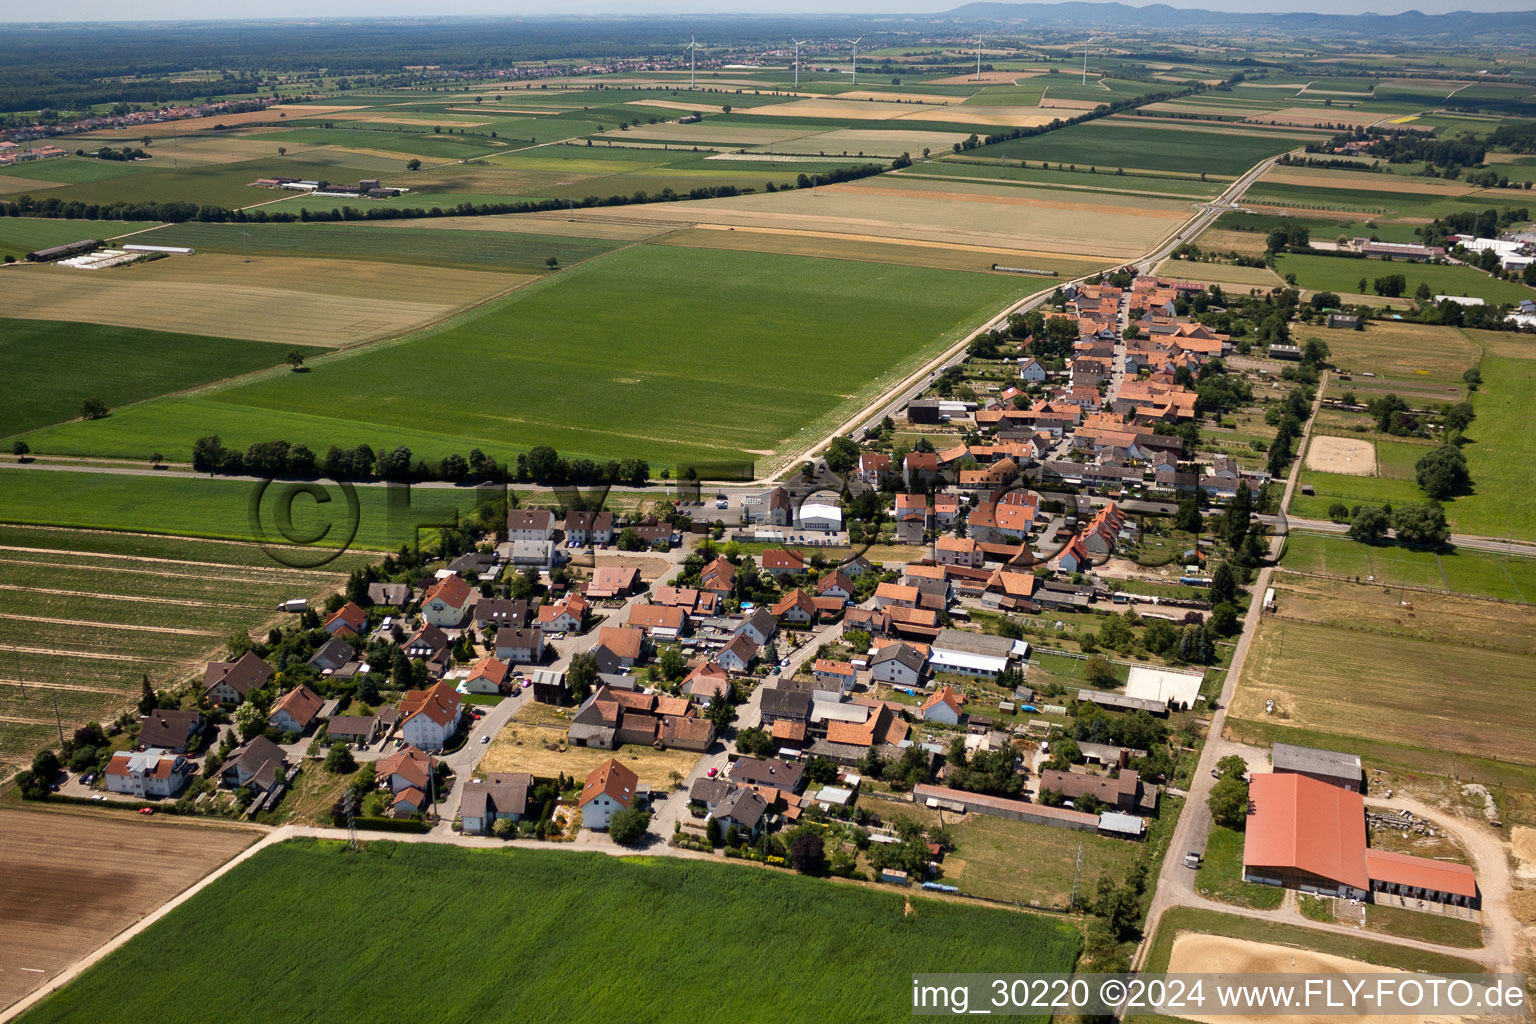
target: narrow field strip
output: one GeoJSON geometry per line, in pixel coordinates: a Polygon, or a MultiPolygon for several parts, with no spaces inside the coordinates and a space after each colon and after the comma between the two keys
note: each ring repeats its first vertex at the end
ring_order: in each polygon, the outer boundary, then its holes
{"type": "Polygon", "coordinates": [[[142,625],[24,615],[20,615],[0,612],[0,619],[85,627],[90,628],[112,629],[192,636],[220,637],[224,635],[213,630],[142,625]]]}
{"type": "Polygon", "coordinates": [[[141,656],[114,654],[103,652],[86,652],[53,648],[40,648],[18,645],[0,644],[0,651],[30,654],[37,654],[83,658],[93,660],[100,660],[122,662],[151,662],[161,664],[175,664],[178,660],[141,656]]]}
{"type": "MultiPolygon", "coordinates": [[[[122,566],[85,565],[29,559],[0,559],[0,564],[12,564],[64,569],[89,569],[96,572],[110,572],[173,579],[215,580],[228,583],[270,586],[292,586],[291,581],[253,578],[241,575],[227,576],[201,572],[195,573],[133,568],[122,566]]],[[[228,568],[246,571],[244,567],[232,566],[228,568]]]]}
{"type": "Polygon", "coordinates": [[[21,688],[32,688],[73,692],[102,694],[112,696],[120,696],[126,692],[124,688],[63,683],[30,679],[20,680],[5,680],[6,685],[15,685],[21,688]]]}
{"type": "Polygon", "coordinates": [[[172,604],[186,607],[207,608],[246,609],[248,605],[198,601],[152,596],[123,595],[47,588],[24,587],[7,584],[0,584],[0,590],[22,592],[53,594],[61,596],[160,604],[172,604]]]}
{"type": "Polygon", "coordinates": [[[203,568],[207,570],[224,569],[279,575],[286,575],[307,580],[312,579],[327,580],[335,575],[334,573],[317,573],[312,570],[277,565],[265,566],[132,555],[114,553],[52,548],[39,548],[8,545],[0,545],[0,551],[16,553],[32,553],[93,559],[111,559],[134,562],[169,564],[203,568]]]}

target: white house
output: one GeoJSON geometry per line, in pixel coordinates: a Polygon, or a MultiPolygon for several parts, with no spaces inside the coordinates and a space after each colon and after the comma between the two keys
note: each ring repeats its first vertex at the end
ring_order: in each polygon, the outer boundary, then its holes
{"type": "Polygon", "coordinates": [[[955,692],[946,687],[942,687],[927,699],[920,710],[920,716],[924,721],[952,725],[958,724],[961,716],[962,700],[955,692]]]}
{"type": "Polygon", "coordinates": [[[853,690],[856,679],[856,671],[852,663],[827,659],[817,659],[813,666],[813,677],[819,683],[825,684],[829,690],[834,688],[844,696],[853,690]]]}
{"type": "Polygon", "coordinates": [[[428,689],[408,691],[399,702],[402,716],[401,735],[405,743],[425,751],[441,750],[458,727],[462,716],[461,696],[446,681],[440,681],[428,689]]]}
{"type": "Polygon", "coordinates": [[[497,630],[495,641],[495,657],[510,664],[531,664],[541,662],[544,652],[544,633],[539,629],[532,628],[518,629],[501,628],[497,630]]]}
{"type": "Polygon", "coordinates": [[[510,509],[508,513],[506,540],[510,542],[528,541],[535,542],[551,541],[556,522],[553,513],[546,509],[510,509]]]}
{"type": "Polygon", "coordinates": [[[316,723],[324,701],[317,692],[302,684],[285,694],[275,703],[269,716],[269,723],[282,732],[303,733],[316,723]]]}
{"type": "Polygon", "coordinates": [[[1017,376],[1031,383],[1043,383],[1048,377],[1048,373],[1036,358],[1030,357],[1019,367],[1017,376]]]}
{"type": "Polygon", "coordinates": [[[880,648],[869,660],[871,675],[876,680],[899,686],[916,686],[921,682],[926,658],[915,649],[904,643],[892,643],[880,648]]]}
{"type": "Polygon", "coordinates": [[[524,773],[489,773],[484,780],[473,779],[466,783],[459,810],[462,834],[490,834],[495,821],[505,819],[516,822],[526,813],[529,791],[533,784],[533,775],[524,773]]]}
{"type": "Polygon", "coordinates": [[[611,757],[588,775],[579,800],[584,828],[596,830],[606,830],[614,814],[634,805],[638,786],[638,777],[634,772],[611,757]]]}
{"type": "Polygon", "coordinates": [[[776,526],[790,526],[792,516],[790,497],[783,487],[775,487],[765,492],[744,496],[741,505],[741,519],[744,524],[762,524],[776,526]]]}
{"type": "Polygon", "coordinates": [[[429,624],[444,628],[456,628],[464,622],[476,592],[458,575],[450,575],[429,588],[424,595],[421,610],[423,617],[429,624]]]}
{"type": "Polygon", "coordinates": [[[114,754],[106,770],[106,785],[110,792],[145,798],[158,798],[174,796],[185,784],[187,762],[184,756],[169,753],[162,748],[151,748],[140,752],[120,751],[114,754]]]}

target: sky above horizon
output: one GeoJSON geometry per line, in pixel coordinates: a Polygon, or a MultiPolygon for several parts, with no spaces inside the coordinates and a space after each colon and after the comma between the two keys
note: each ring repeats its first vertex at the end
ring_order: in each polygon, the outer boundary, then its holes
{"type": "MultiPolygon", "coordinates": [[[[654,15],[695,15],[894,14],[935,13],[961,6],[966,0],[824,0],[748,0],[736,3],[711,0],[568,0],[553,12],[549,4],[525,0],[450,0],[424,7],[418,0],[269,0],[250,14],[265,19],[354,17],[368,15],[401,16],[654,15]]],[[[1159,0],[1174,7],[1245,13],[1317,12],[1334,14],[1395,13],[1413,9],[1428,14],[1532,10],[1532,0],[1416,0],[1384,4],[1370,0],[1159,0]]],[[[137,0],[127,7],[118,0],[57,0],[42,8],[32,0],[0,0],[0,22],[213,20],[204,0],[137,0]]],[[[213,18],[229,18],[228,10],[220,10],[213,18]]],[[[1135,0],[1123,0],[1133,6],[1148,6],[1135,0]]]]}

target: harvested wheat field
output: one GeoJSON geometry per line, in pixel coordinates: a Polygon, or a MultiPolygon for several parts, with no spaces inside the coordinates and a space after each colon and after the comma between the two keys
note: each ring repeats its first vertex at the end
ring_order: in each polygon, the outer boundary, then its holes
{"type": "Polygon", "coordinates": [[[974,73],[927,80],[922,84],[931,85],[1014,84],[1021,79],[1037,77],[1041,72],[995,71],[984,71],[979,77],[974,73]]]}
{"type": "MultiPolygon", "coordinates": [[[[905,104],[846,101],[829,98],[808,98],[782,103],[743,108],[734,113],[774,117],[827,118],[842,120],[886,120],[917,111],[930,111],[945,115],[934,119],[954,121],[970,119],[961,117],[954,111],[942,107],[905,104]]],[[[661,105],[664,101],[632,101],[637,105],[644,104],[661,105]]]]}
{"type": "Polygon", "coordinates": [[[179,824],[157,817],[91,812],[2,810],[0,818],[0,900],[6,925],[0,932],[0,1009],[46,985],[66,968],[254,842],[262,833],[230,827],[179,824]]]}
{"type": "Polygon", "coordinates": [[[1060,118],[1060,113],[1040,106],[980,106],[966,105],[962,112],[953,109],[925,107],[913,112],[900,114],[897,119],[904,122],[909,121],[963,122],[982,125],[1008,127],[1034,127],[1048,124],[1060,118]]]}
{"type": "Polygon", "coordinates": [[[525,284],[533,277],[478,271],[462,271],[347,260],[257,257],[248,262],[235,255],[203,253],[92,272],[49,265],[14,268],[0,278],[0,316],[109,324],[212,336],[336,347],[394,334],[437,320],[458,309],[525,284]]]}
{"type": "MultiPolygon", "coordinates": [[[[1168,259],[1155,270],[1157,274],[1189,281],[1210,284],[1218,284],[1228,289],[1235,289],[1245,292],[1252,288],[1270,289],[1284,284],[1283,280],[1267,267],[1243,267],[1229,264],[1205,263],[1168,259]]],[[[1198,240],[1201,244],[1206,242],[1206,236],[1202,235],[1198,240]]]]}
{"type": "MultiPolygon", "coordinates": [[[[1332,955],[1290,947],[1210,935],[1184,933],[1175,940],[1167,973],[1206,974],[1218,973],[1338,975],[1351,974],[1402,974],[1406,972],[1332,955]]],[[[1300,1019],[1294,1016],[1249,1014],[1238,1017],[1218,1015],[1207,1016],[1182,1010],[1179,1015],[1188,1020],[1221,1024],[1238,1019],[1250,1024],[1284,1024],[1300,1019]]],[[[1380,1015],[1363,1013],[1330,1015],[1328,1021],[1369,1021],[1373,1024],[1416,1024],[1429,1018],[1419,1015],[1380,1015]]],[[[1443,1015],[1435,1015],[1433,1020],[1447,1020],[1443,1015]]]]}
{"type": "Polygon", "coordinates": [[[153,138],[211,130],[220,125],[227,127],[270,122],[275,123],[286,117],[318,117],[361,108],[354,106],[333,106],[315,104],[285,105],[280,104],[261,110],[130,126],[81,134],[80,138],[153,138]]]}
{"type": "Polygon", "coordinates": [[[1315,434],[1310,440],[1305,461],[1306,468],[1314,471],[1363,476],[1374,476],[1376,471],[1376,459],[1375,446],[1371,441],[1315,434]]]}
{"type": "Polygon", "coordinates": [[[1397,174],[1365,174],[1347,171],[1341,172],[1318,171],[1277,165],[1261,179],[1266,183],[1299,185],[1308,187],[1400,193],[1434,195],[1453,197],[1464,196],[1480,190],[1463,182],[1437,179],[1412,178],[1397,174]]]}
{"type": "Polygon", "coordinates": [[[1265,112],[1248,119],[1255,123],[1272,123],[1305,127],[1318,127],[1328,125],[1342,125],[1353,127],[1371,125],[1382,119],[1382,114],[1373,110],[1357,113],[1337,108],[1292,107],[1265,112]]]}
{"type": "Polygon", "coordinates": [[[893,157],[903,153],[918,154],[925,148],[940,151],[966,139],[966,133],[957,132],[891,129],[856,129],[844,128],[804,137],[783,147],[787,151],[811,153],[840,153],[844,152],[893,157]]]}

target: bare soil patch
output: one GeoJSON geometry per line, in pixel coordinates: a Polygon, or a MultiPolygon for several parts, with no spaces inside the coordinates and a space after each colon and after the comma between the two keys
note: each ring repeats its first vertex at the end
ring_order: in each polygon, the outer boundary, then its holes
{"type": "Polygon", "coordinates": [[[255,841],[261,834],[253,830],[179,824],[158,816],[154,818],[85,812],[2,810],[0,818],[0,905],[5,908],[6,927],[0,931],[0,1008],[45,985],[75,961],[150,912],[255,841]]]}
{"type": "Polygon", "coordinates": [[[1373,476],[1376,471],[1376,455],[1374,445],[1371,441],[1314,434],[1309,444],[1306,459],[1306,468],[1315,471],[1352,475],[1373,476]]]}

